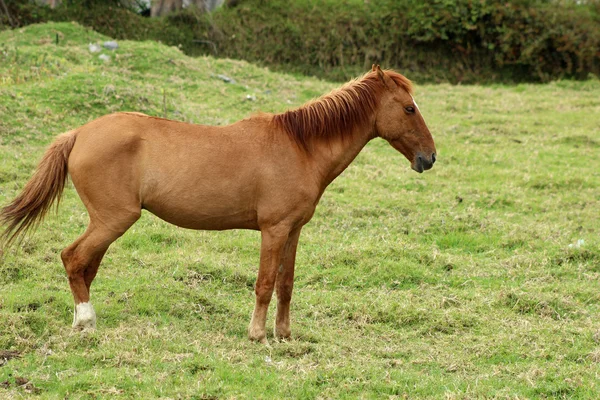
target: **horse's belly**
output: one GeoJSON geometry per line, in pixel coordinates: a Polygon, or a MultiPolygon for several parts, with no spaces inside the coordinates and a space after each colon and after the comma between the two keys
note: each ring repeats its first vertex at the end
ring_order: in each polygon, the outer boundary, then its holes
{"type": "Polygon", "coordinates": [[[199,205],[195,207],[188,206],[182,207],[172,204],[157,205],[149,204],[144,204],[144,208],[165,221],[184,228],[202,230],[250,229],[259,230],[258,226],[256,212],[252,210],[237,210],[234,208],[228,209],[221,207],[210,207],[199,205]]]}

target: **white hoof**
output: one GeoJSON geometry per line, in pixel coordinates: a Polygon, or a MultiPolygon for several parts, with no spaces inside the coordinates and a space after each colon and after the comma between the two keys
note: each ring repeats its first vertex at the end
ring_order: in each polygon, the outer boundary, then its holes
{"type": "Polygon", "coordinates": [[[91,303],[87,302],[85,303],[81,303],[76,305],[74,312],[74,318],[72,328],[78,330],[92,330],[96,328],[96,317],[95,312],[91,303]]]}

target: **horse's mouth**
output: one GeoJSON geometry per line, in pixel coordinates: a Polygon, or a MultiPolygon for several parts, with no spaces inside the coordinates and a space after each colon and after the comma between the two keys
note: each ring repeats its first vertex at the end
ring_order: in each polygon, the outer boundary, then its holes
{"type": "Polygon", "coordinates": [[[431,158],[427,158],[420,154],[415,157],[414,161],[411,165],[411,168],[415,171],[421,174],[424,170],[428,170],[432,168],[434,163],[435,163],[436,158],[435,157],[435,153],[432,153],[432,154],[431,158]]]}
{"type": "Polygon", "coordinates": [[[424,171],[423,166],[419,163],[412,163],[411,168],[415,171],[419,173],[422,173],[424,171]]]}

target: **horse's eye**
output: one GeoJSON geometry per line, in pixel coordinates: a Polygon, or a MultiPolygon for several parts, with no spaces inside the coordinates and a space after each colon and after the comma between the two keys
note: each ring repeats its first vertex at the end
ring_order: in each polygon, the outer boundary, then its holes
{"type": "Polygon", "coordinates": [[[406,107],[405,106],[405,111],[410,114],[414,114],[415,112],[415,111],[414,107],[410,106],[406,107]]]}

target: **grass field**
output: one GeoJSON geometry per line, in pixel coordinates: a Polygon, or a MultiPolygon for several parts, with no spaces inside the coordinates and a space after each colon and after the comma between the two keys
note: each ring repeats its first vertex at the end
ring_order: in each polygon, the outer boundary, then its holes
{"type": "MultiPolygon", "coordinates": [[[[0,398],[170,398],[174,399],[287,398],[535,399],[539,398],[600,399],[600,81],[560,81],[545,85],[491,86],[418,85],[416,98],[435,139],[440,158],[432,170],[420,175],[412,171],[406,159],[381,140],[371,142],[348,169],[329,188],[300,239],[292,313],[292,340],[267,347],[247,341],[246,330],[254,303],[253,287],[258,265],[259,233],[250,231],[196,232],[173,227],[146,213],[139,222],[110,248],[91,290],[99,327],[94,333],[72,333],[72,295],[58,254],[84,230],[88,217],[72,186],[66,190],[60,209],[18,247],[6,251],[0,265],[0,354],[12,351],[19,356],[0,363],[0,398]]],[[[88,51],[88,43],[107,39],[75,24],[48,24],[0,33],[0,204],[10,201],[29,178],[47,144],[58,134],[112,111],[129,110],[204,124],[227,124],[257,111],[283,111],[330,90],[339,84],[274,73],[243,62],[184,56],[179,50],[148,42],[121,42],[108,63],[88,51]],[[234,78],[236,83],[223,83],[218,73],[234,78]]]]}

